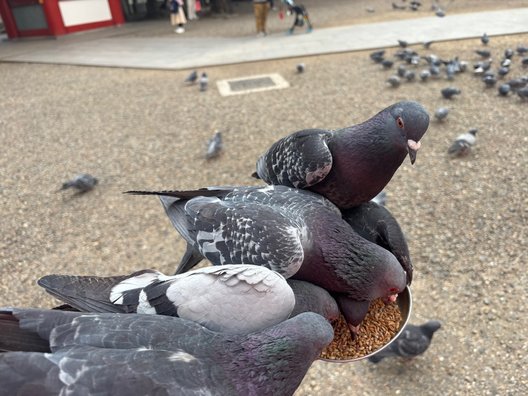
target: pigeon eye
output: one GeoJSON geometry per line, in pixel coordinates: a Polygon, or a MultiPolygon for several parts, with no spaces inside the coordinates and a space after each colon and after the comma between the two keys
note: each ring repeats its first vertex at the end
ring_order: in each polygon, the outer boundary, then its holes
{"type": "Polygon", "coordinates": [[[398,117],[396,120],[397,126],[401,129],[405,128],[404,127],[404,123],[402,117],[398,117]]]}

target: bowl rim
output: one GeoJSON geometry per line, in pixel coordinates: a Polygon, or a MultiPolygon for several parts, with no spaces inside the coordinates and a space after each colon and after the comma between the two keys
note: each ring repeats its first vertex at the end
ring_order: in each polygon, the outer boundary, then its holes
{"type": "Polygon", "coordinates": [[[359,357],[351,359],[334,359],[322,358],[320,357],[316,360],[333,363],[347,363],[360,361],[368,358],[378,353],[393,343],[400,335],[403,331],[407,324],[410,318],[412,310],[412,295],[410,287],[406,286],[404,290],[398,294],[397,302],[401,312],[402,310],[401,304],[402,306],[404,300],[408,300],[407,314],[406,317],[402,318],[402,322],[398,331],[386,344],[382,346],[378,349],[366,355],[359,357]],[[406,298],[400,298],[404,296],[406,298]]]}

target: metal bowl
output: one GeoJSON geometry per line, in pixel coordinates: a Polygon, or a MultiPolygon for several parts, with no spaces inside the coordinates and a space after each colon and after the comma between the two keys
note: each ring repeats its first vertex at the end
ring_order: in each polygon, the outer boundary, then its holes
{"type": "Polygon", "coordinates": [[[374,355],[390,345],[402,332],[404,328],[407,324],[411,314],[412,308],[412,295],[409,287],[407,286],[404,291],[398,294],[397,303],[400,310],[402,319],[399,328],[397,332],[387,343],[371,353],[364,356],[352,359],[341,359],[343,360],[333,359],[319,358],[319,360],[335,363],[344,363],[355,362],[360,361],[374,355]]]}

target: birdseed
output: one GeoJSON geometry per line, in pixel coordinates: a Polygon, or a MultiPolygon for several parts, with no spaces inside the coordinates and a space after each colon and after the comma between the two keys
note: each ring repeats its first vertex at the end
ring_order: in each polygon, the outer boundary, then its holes
{"type": "Polygon", "coordinates": [[[356,359],[367,355],[377,350],[388,343],[396,334],[400,328],[402,319],[401,313],[396,302],[385,304],[380,298],[371,303],[371,304],[368,312],[360,327],[359,333],[354,341],[352,338],[348,326],[344,317],[341,314],[339,318],[333,325],[335,334],[332,343],[321,353],[320,357],[324,359],[335,360],[341,360],[356,359]]]}

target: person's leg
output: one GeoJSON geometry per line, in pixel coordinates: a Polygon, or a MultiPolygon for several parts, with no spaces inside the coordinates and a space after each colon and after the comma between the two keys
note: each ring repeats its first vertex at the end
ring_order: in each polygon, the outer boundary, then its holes
{"type": "Polygon", "coordinates": [[[253,3],[254,7],[255,20],[256,24],[256,28],[257,34],[258,34],[263,31],[262,20],[262,3],[253,3]]]}

